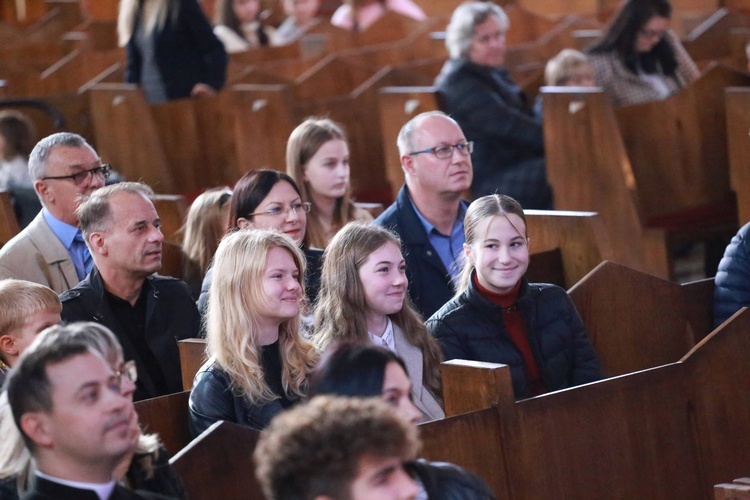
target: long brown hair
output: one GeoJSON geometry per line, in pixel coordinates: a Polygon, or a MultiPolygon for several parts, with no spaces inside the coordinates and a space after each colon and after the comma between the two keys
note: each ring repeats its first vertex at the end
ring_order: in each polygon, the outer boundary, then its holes
{"type": "MultiPolygon", "coordinates": [[[[368,309],[364,288],[359,275],[359,269],[372,253],[387,243],[392,243],[401,248],[401,243],[397,235],[385,228],[361,221],[354,221],[349,223],[336,234],[325,251],[320,290],[315,312],[315,325],[313,341],[319,350],[324,350],[331,343],[342,340],[370,342],[364,312],[368,309]]],[[[427,386],[439,397],[441,393],[441,380],[439,367],[442,357],[437,341],[427,332],[422,319],[412,306],[407,293],[402,309],[388,318],[403,331],[409,343],[420,349],[423,354],[423,378],[427,386]]]]}

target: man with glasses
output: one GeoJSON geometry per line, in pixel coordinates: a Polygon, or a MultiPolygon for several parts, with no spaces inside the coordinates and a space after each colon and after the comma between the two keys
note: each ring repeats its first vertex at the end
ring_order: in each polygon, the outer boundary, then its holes
{"type": "Polygon", "coordinates": [[[134,452],[139,434],[136,414],[129,395],[135,375],[132,371],[114,372],[108,361],[75,332],[79,329],[87,328],[87,324],[54,327],[41,335],[55,335],[55,342],[39,342],[30,349],[8,379],[8,398],[15,423],[34,459],[36,470],[30,489],[23,497],[29,499],[128,499],[155,498],[155,495],[130,491],[116,483],[115,472],[116,468],[134,452]]]}
{"type": "Polygon", "coordinates": [[[426,320],[452,297],[461,271],[460,259],[464,241],[463,219],[468,203],[460,198],[471,185],[473,175],[471,155],[473,144],[467,140],[455,120],[438,111],[419,114],[403,126],[397,140],[405,182],[394,203],[377,218],[375,223],[395,231],[402,240],[411,300],[426,320]]]}
{"type": "Polygon", "coordinates": [[[160,220],[152,201],[153,191],[145,183],[123,182],[102,188],[83,199],[77,211],[81,229],[91,251],[95,265],[87,277],[74,288],[59,296],[63,304],[62,319],[68,322],[93,320],[111,329],[122,346],[125,360],[135,360],[139,375],[133,399],[140,400],[182,391],[182,382],[179,353],[176,340],[198,336],[200,319],[188,285],[177,279],[156,275],[162,265],[162,244],[164,237],[160,229],[160,220]]]}
{"type": "Polygon", "coordinates": [[[98,155],[82,136],[64,132],[45,137],[35,146],[29,157],[29,171],[35,189],[43,208],[34,220],[0,250],[0,278],[10,278],[23,279],[47,286],[59,294],[73,287],[86,276],[92,265],[92,259],[83,240],[75,213],[79,196],[88,194],[103,186],[109,175],[110,167],[102,164],[98,155]]]}

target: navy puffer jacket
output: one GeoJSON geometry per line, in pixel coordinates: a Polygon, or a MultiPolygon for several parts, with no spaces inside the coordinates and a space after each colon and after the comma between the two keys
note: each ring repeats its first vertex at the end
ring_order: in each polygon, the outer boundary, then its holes
{"type": "MultiPolygon", "coordinates": [[[[585,331],[583,324],[568,294],[560,287],[549,284],[529,284],[524,277],[519,292],[518,306],[524,319],[530,345],[545,386],[548,391],[558,390],[602,379],[599,362],[585,331]]],[[[501,309],[481,295],[476,286],[473,277],[466,291],[452,299],[428,320],[427,329],[440,341],[445,359],[462,359],[507,364],[510,368],[515,397],[521,399],[529,396],[529,383],[522,355],[509,336],[503,323],[501,309]]]]}
{"type": "Polygon", "coordinates": [[[750,241],[748,240],[750,231],[750,222],[740,229],[730,242],[719,265],[715,280],[714,305],[714,323],[717,327],[741,308],[750,305],[750,241]]]}

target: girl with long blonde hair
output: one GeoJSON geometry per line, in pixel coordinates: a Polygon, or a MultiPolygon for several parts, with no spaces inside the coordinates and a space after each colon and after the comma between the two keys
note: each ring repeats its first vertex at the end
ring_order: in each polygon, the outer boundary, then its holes
{"type": "Polygon", "coordinates": [[[445,416],[440,404],[441,382],[439,366],[441,358],[439,345],[426,330],[422,320],[408,300],[405,266],[398,237],[387,229],[356,220],[348,224],[334,237],[325,252],[319,299],[316,307],[313,340],[319,350],[323,350],[336,341],[351,341],[381,345],[398,354],[406,363],[411,381],[413,401],[428,421],[445,416]]]}
{"type": "Polygon", "coordinates": [[[299,332],[305,258],[297,244],[288,237],[275,230],[252,229],[229,234],[221,242],[215,256],[206,320],[208,361],[195,376],[189,404],[191,433],[198,435],[216,421],[225,420],[258,429],[264,428],[274,416],[305,395],[308,376],[317,359],[315,348],[300,337],[299,332]]]}

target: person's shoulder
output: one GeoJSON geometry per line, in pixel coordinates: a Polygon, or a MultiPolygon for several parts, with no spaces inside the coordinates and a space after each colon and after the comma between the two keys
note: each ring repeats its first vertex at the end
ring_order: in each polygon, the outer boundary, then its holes
{"type": "Polygon", "coordinates": [[[21,259],[25,261],[29,261],[29,251],[36,248],[31,237],[31,233],[29,227],[27,227],[13,237],[0,248],[0,262],[10,260],[16,260],[21,259]]]}
{"type": "Polygon", "coordinates": [[[148,278],[152,286],[158,290],[169,293],[176,297],[180,297],[187,296],[192,302],[192,296],[190,292],[190,288],[188,284],[178,278],[156,274],[153,274],[148,278]]]}
{"type": "Polygon", "coordinates": [[[75,287],[66,291],[59,295],[59,298],[62,303],[64,308],[69,305],[79,300],[85,300],[91,291],[91,286],[87,279],[85,279],[77,284],[75,287]]]}
{"type": "Polygon", "coordinates": [[[397,226],[400,210],[398,203],[394,201],[391,205],[386,208],[378,217],[374,219],[373,223],[380,226],[391,228],[397,226]]]}
{"type": "Polygon", "coordinates": [[[489,488],[480,477],[454,464],[445,462],[430,462],[423,459],[419,459],[407,465],[407,469],[419,478],[426,490],[429,498],[460,499],[467,499],[478,500],[495,498],[489,488]]]}

